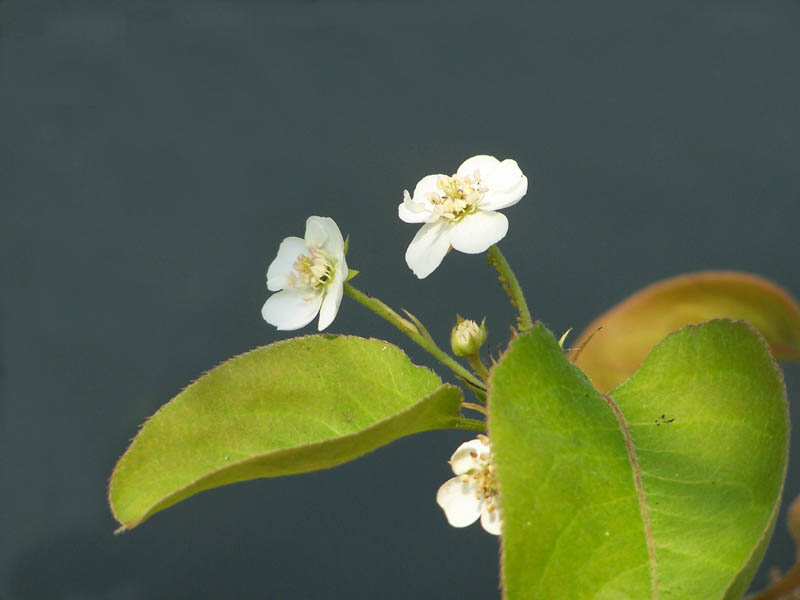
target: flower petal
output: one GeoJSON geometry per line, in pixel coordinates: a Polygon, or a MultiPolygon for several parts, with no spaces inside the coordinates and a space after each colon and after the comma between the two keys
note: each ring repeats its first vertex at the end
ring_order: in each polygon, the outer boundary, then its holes
{"type": "Polygon", "coordinates": [[[334,319],[339,309],[342,300],[344,279],[348,272],[348,268],[343,257],[337,265],[333,280],[327,287],[320,309],[320,316],[317,330],[322,331],[328,327],[334,319]]]}
{"type": "Polygon", "coordinates": [[[293,266],[299,255],[304,254],[309,255],[304,240],[298,237],[287,237],[281,242],[277,256],[268,267],[267,276],[267,286],[269,291],[277,291],[283,289],[287,284],[287,277],[293,270],[293,266]]]}
{"type": "Polygon", "coordinates": [[[451,478],[440,487],[436,496],[437,504],[442,508],[449,523],[455,527],[465,527],[475,522],[480,515],[480,503],[476,496],[476,489],[474,484],[461,482],[459,478],[451,478]]]}
{"type": "Polygon", "coordinates": [[[487,155],[478,155],[470,158],[463,162],[459,167],[456,173],[459,177],[463,177],[472,176],[477,169],[480,173],[482,181],[501,164],[497,158],[487,155]]]}
{"type": "Polygon", "coordinates": [[[338,262],[344,257],[344,240],[341,232],[337,224],[332,218],[326,217],[312,217],[309,219],[315,219],[314,223],[320,227],[325,232],[326,240],[319,246],[335,260],[338,262]]]}
{"type": "Polygon", "coordinates": [[[506,159],[490,172],[485,174],[481,173],[481,185],[488,188],[480,203],[480,209],[485,210],[496,210],[508,207],[518,202],[527,192],[528,181],[514,159],[506,159]]]}
{"type": "Polygon", "coordinates": [[[495,509],[491,512],[489,512],[488,508],[490,504],[484,501],[481,510],[481,526],[489,533],[495,535],[500,535],[502,527],[502,517],[500,509],[494,503],[495,509]]]}
{"type": "Polygon", "coordinates": [[[462,443],[453,454],[449,462],[455,474],[460,475],[468,472],[473,469],[477,469],[482,467],[482,461],[478,458],[482,455],[490,452],[492,448],[477,439],[462,443]]]}
{"type": "Polygon", "coordinates": [[[408,223],[417,223],[430,221],[434,216],[430,211],[425,208],[429,205],[419,202],[413,202],[407,190],[404,193],[404,202],[398,205],[398,215],[401,220],[408,223]]]}
{"type": "Polygon", "coordinates": [[[450,237],[453,225],[443,219],[423,225],[412,240],[405,254],[407,264],[418,278],[422,279],[431,274],[441,263],[450,246],[450,237]]]}
{"type": "Polygon", "coordinates": [[[332,219],[327,217],[311,216],[306,220],[305,241],[308,246],[322,247],[328,239],[331,230],[329,222],[333,223],[333,227],[338,231],[338,229],[332,219]]]}
{"type": "Polygon", "coordinates": [[[276,326],[278,330],[295,330],[307,325],[319,312],[322,301],[322,295],[318,294],[310,297],[307,292],[295,290],[284,290],[270,296],[262,307],[262,317],[270,324],[276,326]]]}
{"type": "Polygon", "coordinates": [[[452,227],[451,242],[456,250],[470,254],[474,254],[483,252],[506,236],[508,228],[508,219],[500,213],[491,211],[471,213],[452,227]]]}
{"type": "Polygon", "coordinates": [[[438,186],[439,177],[444,177],[440,174],[434,174],[423,177],[417,184],[413,192],[412,201],[415,203],[423,204],[427,206],[431,203],[426,196],[430,193],[436,193],[437,195],[441,193],[441,191],[438,186]]]}

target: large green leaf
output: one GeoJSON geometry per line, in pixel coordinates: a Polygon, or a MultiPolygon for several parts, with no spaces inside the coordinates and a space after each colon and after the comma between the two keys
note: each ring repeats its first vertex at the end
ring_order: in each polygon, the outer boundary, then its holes
{"type": "Polygon", "coordinates": [[[431,370],[413,365],[401,350],[385,341],[345,336],[309,336],[279,342],[236,357],[207,373],[168,403],[146,422],[113,472],[108,493],[112,510],[123,529],[130,529],[158,511],[202,490],[249,479],[305,472],[341,464],[406,435],[437,428],[478,428],[480,424],[460,417],[461,392],[458,388],[443,384],[431,370]]]}
{"type": "Polygon", "coordinates": [[[667,335],[686,325],[699,323],[718,318],[728,318],[748,321],[761,333],[770,344],[773,354],[780,360],[800,360],[800,305],[787,291],[760,276],[728,271],[710,271],[683,275],[655,283],[632,295],[599,317],[581,333],[571,354],[573,360],[589,377],[598,390],[605,393],[617,386],[636,370],[653,347],[667,335]]]}
{"type": "Polygon", "coordinates": [[[638,371],[608,397],[598,393],[579,369],[567,361],[553,336],[540,325],[515,339],[490,376],[489,430],[493,445],[504,520],[502,580],[507,600],[548,599],[740,599],[761,558],[775,521],[787,463],[788,415],[782,376],[762,338],[745,322],[714,321],[674,333],[655,348],[638,371]]]}

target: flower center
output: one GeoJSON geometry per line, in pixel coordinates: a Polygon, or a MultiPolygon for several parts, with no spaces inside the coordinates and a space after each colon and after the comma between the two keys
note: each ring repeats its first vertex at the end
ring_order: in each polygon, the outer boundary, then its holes
{"type": "Polygon", "coordinates": [[[454,174],[452,177],[440,176],[437,181],[438,192],[429,192],[426,197],[431,203],[439,216],[452,220],[458,220],[475,211],[488,188],[481,186],[480,172],[476,169],[472,176],[460,177],[454,174]]]}
{"type": "Polygon", "coordinates": [[[470,455],[480,463],[480,467],[471,470],[467,473],[461,475],[461,480],[466,483],[472,480],[475,486],[475,493],[476,497],[479,501],[484,500],[488,502],[487,508],[490,513],[497,509],[496,495],[497,497],[497,487],[495,471],[495,466],[491,452],[480,453],[474,452],[470,455]]]}
{"type": "Polygon", "coordinates": [[[310,257],[305,254],[299,254],[293,266],[294,271],[288,275],[288,285],[299,290],[311,289],[316,292],[328,285],[332,281],[335,271],[335,263],[328,254],[321,249],[316,247],[309,248],[311,253],[310,257]]]}

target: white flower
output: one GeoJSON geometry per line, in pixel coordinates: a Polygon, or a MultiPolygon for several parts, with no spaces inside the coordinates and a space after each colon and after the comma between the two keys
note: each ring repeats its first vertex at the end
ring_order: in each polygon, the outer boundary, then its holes
{"type": "Polygon", "coordinates": [[[508,227],[507,217],[496,211],[517,203],[527,193],[527,180],[513,159],[500,161],[493,156],[479,155],[466,160],[453,176],[429,175],[420,180],[411,196],[406,189],[403,202],[398,207],[399,218],[408,223],[425,223],[411,242],[405,255],[407,263],[418,278],[425,278],[437,268],[450,248],[469,254],[481,253],[505,237],[508,227]]]}
{"type": "Polygon", "coordinates": [[[437,492],[436,501],[443,510],[449,523],[455,527],[464,527],[473,523],[480,517],[483,528],[491,534],[500,535],[502,526],[502,518],[497,496],[497,489],[494,466],[489,439],[481,434],[477,439],[466,442],[460,445],[451,457],[450,464],[456,476],[443,484],[437,492]]]}
{"type": "Polygon", "coordinates": [[[341,232],[332,218],[313,216],[306,220],[305,240],[298,237],[287,237],[281,243],[277,256],[269,266],[267,274],[267,286],[270,291],[278,291],[267,300],[262,309],[263,319],[281,330],[294,330],[305,326],[320,314],[318,330],[322,331],[332,322],[338,311],[342,299],[344,282],[348,273],[344,252],[344,242],[341,232]]]}

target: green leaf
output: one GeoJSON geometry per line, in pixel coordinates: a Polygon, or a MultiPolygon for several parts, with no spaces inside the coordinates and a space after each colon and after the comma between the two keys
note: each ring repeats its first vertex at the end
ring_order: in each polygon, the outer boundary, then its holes
{"type": "Polygon", "coordinates": [[[788,415],[782,376],[762,338],[744,322],[714,321],[695,327],[687,327],[663,340],[629,380],[607,397],[597,392],[579,369],[567,361],[552,334],[540,325],[515,339],[490,375],[489,422],[504,521],[502,578],[506,600],[566,598],[679,599],[736,599],[742,596],[761,559],[775,521],[787,465],[788,415]]]}
{"type": "Polygon", "coordinates": [[[765,337],[778,360],[800,360],[800,305],[788,292],[769,281],[757,276],[734,272],[700,272],[681,276],[656,283],[634,294],[596,319],[579,337],[571,353],[572,359],[590,378],[599,391],[605,392],[617,386],[636,370],[652,348],[668,334],[686,325],[700,323],[716,318],[728,318],[748,321],[765,337]]]}
{"type": "Polygon", "coordinates": [[[109,502],[122,530],[133,528],[152,515],[202,490],[249,479],[299,473],[330,467],[349,461],[405,435],[438,428],[479,428],[481,423],[460,417],[461,392],[458,388],[443,384],[431,370],[413,365],[401,350],[385,341],[345,336],[308,336],[275,343],[232,359],[205,374],[158,411],[143,427],[115,468],[109,487],[109,502]]]}

